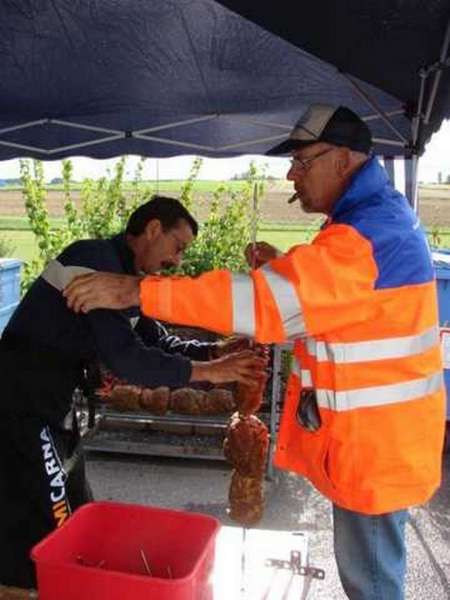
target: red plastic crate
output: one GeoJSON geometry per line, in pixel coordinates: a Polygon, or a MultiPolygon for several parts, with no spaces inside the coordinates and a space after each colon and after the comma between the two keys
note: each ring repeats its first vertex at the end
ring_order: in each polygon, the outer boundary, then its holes
{"type": "Polygon", "coordinates": [[[53,532],[33,548],[32,557],[36,564],[39,600],[208,600],[211,596],[209,580],[214,560],[215,539],[221,524],[211,516],[145,506],[106,502],[93,502],[82,507],[60,528],[53,532]],[[144,553],[153,576],[147,575],[141,549],[144,553]]]}

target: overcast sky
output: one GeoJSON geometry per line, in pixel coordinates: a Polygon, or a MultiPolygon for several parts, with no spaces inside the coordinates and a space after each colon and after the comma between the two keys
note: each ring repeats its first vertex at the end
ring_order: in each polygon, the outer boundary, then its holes
{"type": "MultiPolygon", "coordinates": [[[[285,176],[288,164],[287,159],[280,159],[249,155],[231,159],[205,159],[200,174],[200,179],[208,179],[225,180],[247,169],[250,161],[254,160],[259,164],[268,164],[267,173],[280,178],[285,176]]],[[[425,153],[419,162],[419,181],[428,182],[435,182],[438,178],[438,172],[442,173],[443,182],[450,173],[450,120],[444,122],[439,132],[435,134],[427,145],[425,153]]],[[[147,159],[144,171],[144,179],[156,179],[159,172],[159,179],[183,179],[188,175],[193,158],[184,156],[167,159],[147,159]]],[[[97,178],[105,174],[114,164],[117,159],[100,160],[78,157],[73,157],[74,173],[74,180],[80,180],[86,177],[97,178]]],[[[19,177],[19,160],[14,160],[0,162],[0,179],[13,178],[19,177]]],[[[61,168],[60,161],[45,161],[45,176],[48,181],[55,177],[61,176],[61,168]]],[[[133,175],[134,167],[137,161],[137,157],[129,157],[127,170],[130,179],[133,175]]]]}

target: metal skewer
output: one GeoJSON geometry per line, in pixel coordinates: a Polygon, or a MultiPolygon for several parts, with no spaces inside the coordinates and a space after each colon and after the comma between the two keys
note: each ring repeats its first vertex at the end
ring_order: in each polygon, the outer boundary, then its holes
{"type": "Polygon", "coordinates": [[[280,571],[279,569],[274,569],[272,576],[266,588],[261,597],[261,600],[269,600],[270,597],[274,588],[275,581],[279,575],[280,571]]]}
{"type": "Polygon", "coordinates": [[[142,548],[140,551],[140,552],[142,560],[144,564],[147,575],[152,576],[152,572],[151,571],[148,563],[144,552],[142,548]]]}
{"type": "Polygon", "coordinates": [[[242,597],[245,592],[245,577],[246,555],[245,556],[246,547],[245,549],[246,543],[246,528],[245,525],[242,529],[243,536],[242,537],[242,543],[241,566],[241,586],[240,590],[242,597]]]}
{"type": "Polygon", "coordinates": [[[289,580],[287,584],[284,592],[282,596],[281,600],[289,600],[289,597],[291,594],[292,587],[296,576],[294,572],[292,572],[289,577],[289,580]]]}

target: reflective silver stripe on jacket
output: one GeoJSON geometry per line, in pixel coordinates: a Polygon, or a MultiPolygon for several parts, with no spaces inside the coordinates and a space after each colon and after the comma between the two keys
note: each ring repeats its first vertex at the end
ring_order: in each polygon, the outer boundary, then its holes
{"type": "Polygon", "coordinates": [[[288,279],[274,271],[270,265],[264,265],[260,270],[263,274],[270,289],[278,309],[285,333],[286,339],[293,339],[304,336],[305,332],[305,326],[302,309],[295,289],[288,279]]]}
{"type": "Polygon", "coordinates": [[[301,381],[303,387],[313,387],[312,376],[311,371],[306,369],[301,369],[300,373],[301,381]]]}
{"type": "Polygon", "coordinates": [[[291,371],[293,373],[298,377],[301,377],[301,369],[298,361],[295,356],[294,356],[292,360],[291,371]]]}
{"type": "Polygon", "coordinates": [[[307,387],[311,387],[313,386],[311,370],[307,369],[302,369],[298,360],[294,355],[292,362],[291,372],[301,379],[302,386],[307,387]]]}
{"type": "Polygon", "coordinates": [[[360,408],[367,408],[409,401],[426,396],[430,394],[438,392],[443,386],[443,373],[440,371],[426,378],[413,380],[405,382],[381,386],[363,388],[345,391],[337,391],[322,389],[316,389],[317,398],[319,406],[336,411],[342,411],[360,408]]]}
{"type": "Polygon", "coordinates": [[[48,264],[45,270],[41,273],[41,277],[47,281],[51,285],[60,291],[62,291],[72,280],[76,276],[95,272],[95,270],[89,268],[78,266],[65,266],[56,260],[52,260],[48,264]]]}
{"type": "Polygon", "coordinates": [[[320,362],[328,361],[336,363],[354,363],[368,361],[403,358],[422,353],[439,344],[439,327],[432,327],[423,333],[416,335],[351,343],[332,343],[314,340],[314,338],[306,338],[306,345],[308,352],[320,362]]]}
{"type": "Polygon", "coordinates": [[[255,337],[255,311],[254,288],[254,284],[252,279],[249,275],[232,273],[231,277],[232,281],[232,287],[233,331],[235,333],[255,337]]]}

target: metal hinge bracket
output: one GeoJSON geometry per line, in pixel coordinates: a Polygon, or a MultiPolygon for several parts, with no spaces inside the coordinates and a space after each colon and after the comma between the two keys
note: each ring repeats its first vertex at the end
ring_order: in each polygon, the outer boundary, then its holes
{"type": "Polygon", "coordinates": [[[303,576],[307,576],[316,579],[323,580],[325,577],[325,570],[308,565],[302,565],[301,556],[301,552],[293,550],[290,554],[290,561],[270,558],[266,560],[266,566],[281,569],[289,570],[296,574],[303,576]]]}

